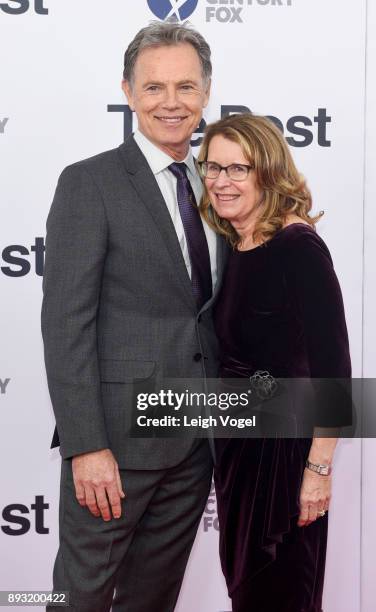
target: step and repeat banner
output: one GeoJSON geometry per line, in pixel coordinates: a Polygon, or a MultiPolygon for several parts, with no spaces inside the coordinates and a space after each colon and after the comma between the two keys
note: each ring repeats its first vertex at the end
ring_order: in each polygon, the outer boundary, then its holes
{"type": "MultiPolygon", "coordinates": [[[[366,154],[364,192],[364,309],[363,358],[364,362],[363,375],[368,378],[376,378],[376,285],[375,281],[376,239],[376,84],[376,2],[372,0],[368,5],[367,32],[366,94],[365,105],[366,111],[365,150],[366,154]]],[[[362,607],[366,612],[373,610],[376,604],[375,555],[376,531],[375,511],[376,505],[376,480],[375,476],[376,454],[376,445],[374,440],[366,439],[362,445],[362,498],[361,502],[362,512],[361,558],[362,566],[362,607]]]]}
{"type": "MultiPolygon", "coordinates": [[[[45,379],[40,324],[44,254],[45,223],[59,174],[67,164],[117,146],[137,125],[120,88],[124,50],[139,29],[153,19],[162,21],[172,16],[181,21],[189,20],[210,42],[214,67],[212,97],[203,119],[208,122],[226,114],[248,110],[273,117],[284,132],[298,166],[313,192],[315,211],[326,211],[317,229],[330,248],[343,292],[350,338],[354,376],[375,376],[376,364],[372,354],[376,341],[374,315],[376,300],[373,278],[376,190],[374,164],[376,149],[376,47],[372,38],[376,25],[374,1],[361,0],[106,0],[0,0],[0,199],[1,213],[0,236],[1,345],[0,358],[0,590],[50,590],[57,538],[60,453],[48,450],[55,422],[45,379]]],[[[372,612],[376,607],[374,574],[376,533],[372,518],[376,500],[374,477],[375,442],[356,439],[340,441],[336,456],[324,601],[324,612],[372,612]]],[[[208,499],[177,607],[178,612],[221,612],[231,610],[218,560],[218,523],[214,488],[208,499]]],[[[194,150],[197,154],[203,133],[193,135],[194,150]]]]}

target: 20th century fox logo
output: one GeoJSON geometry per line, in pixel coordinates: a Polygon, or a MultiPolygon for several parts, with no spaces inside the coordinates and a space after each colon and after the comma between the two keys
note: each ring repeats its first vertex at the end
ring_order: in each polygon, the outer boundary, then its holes
{"type": "Polygon", "coordinates": [[[292,6],[292,0],[206,0],[207,4],[205,14],[206,12],[206,22],[211,22],[216,21],[220,23],[243,23],[243,11],[248,7],[264,6],[265,7],[281,7],[292,6]]]}
{"type": "Polygon", "coordinates": [[[217,505],[215,489],[214,483],[212,483],[210,493],[207,501],[202,519],[202,527],[204,532],[207,532],[213,528],[217,531],[219,531],[219,523],[217,513],[217,505]]]}

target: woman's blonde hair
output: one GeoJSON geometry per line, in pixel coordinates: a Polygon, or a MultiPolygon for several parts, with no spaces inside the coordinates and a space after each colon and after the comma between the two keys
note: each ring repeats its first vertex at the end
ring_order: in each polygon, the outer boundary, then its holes
{"type": "MultiPolygon", "coordinates": [[[[248,113],[228,116],[207,126],[198,159],[200,161],[207,161],[208,151],[210,142],[214,136],[219,135],[239,145],[248,161],[253,166],[256,176],[257,185],[263,194],[262,202],[263,212],[255,226],[253,237],[255,241],[266,242],[282,227],[287,216],[294,213],[313,227],[322,214],[312,217],[309,213],[312,207],[312,201],[311,194],[303,177],[298,173],[287,144],[282,134],[272,121],[265,117],[248,113]]],[[[200,205],[200,209],[205,219],[216,232],[225,236],[230,243],[234,247],[240,242],[240,238],[234,227],[225,219],[220,218],[211,204],[205,184],[204,191],[200,205]]]]}

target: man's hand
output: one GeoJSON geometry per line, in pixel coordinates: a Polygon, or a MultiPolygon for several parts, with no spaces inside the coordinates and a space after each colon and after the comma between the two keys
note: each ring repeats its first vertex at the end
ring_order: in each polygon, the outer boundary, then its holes
{"type": "Polygon", "coordinates": [[[119,472],[118,465],[110,449],[104,449],[102,450],[86,453],[73,457],[72,462],[73,477],[77,499],[81,506],[87,506],[92,514],[97,517],[102,516],[103,520],[108,521],[112,519],[111,510],[114,518],[120,518],[121,514],[121,501],[125,496],[123,490],[119,472]]]}

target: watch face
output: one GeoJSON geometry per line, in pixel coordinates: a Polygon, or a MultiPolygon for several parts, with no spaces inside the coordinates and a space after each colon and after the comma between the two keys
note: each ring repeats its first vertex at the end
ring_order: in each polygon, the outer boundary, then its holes
{"type": "Polygon", "coordinates": [[[329,466],[320,466],[320,474],[325,475],[329,475],[331,470],[329,466]]]}
{"type": "Polygon", "coordinates": [[[310,462],[307,459],[306,466],[307,467],[313,471],[314,471],[321,475],[330,475],[331,473],[331,466],[314,464],[310,462]]]}

